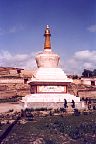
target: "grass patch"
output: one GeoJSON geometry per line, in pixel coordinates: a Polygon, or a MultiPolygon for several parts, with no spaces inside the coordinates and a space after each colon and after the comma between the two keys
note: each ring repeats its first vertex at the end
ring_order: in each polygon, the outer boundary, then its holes
{"type": "Polygon", "coordinates": [[[28,121],[24,124],[17,123],[14,127],[11,132],[7,138],[7,142],[14,143],[16,142],[17,144],[22,143],[30,143],[30,141],[33,142],[37,139],[42,137],[45,143],[46,144],[50,143],[55,144],[60,144],[64,142],[65,140],[65,142],[76,143],[81,144],[90,143],[95,144],[96,142],[96,112],[92,113],[87,114],[89,115],[80,114],[79,116],[71,115],[64,116],[62,117],[58,115],[58,116],[37,117],[32,121],[28,121]],[[94,134],[94,139],[93,137],[94,134]]]}

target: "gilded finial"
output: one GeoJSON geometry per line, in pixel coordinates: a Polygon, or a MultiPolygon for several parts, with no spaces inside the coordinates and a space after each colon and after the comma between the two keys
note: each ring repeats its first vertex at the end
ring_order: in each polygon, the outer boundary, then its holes
{"type": "Polygon", "coordinates": [[[45,31],[45,35],[44,33],[45,38],[44,49],[51,49],[51,48],[50,35],[51,37],[49,25],[47,25],[45,31]]]}
{"type": "Polygon", "coordinates": [[[49,25],[47,25],[46,28],[49,29],[49,25]]]}

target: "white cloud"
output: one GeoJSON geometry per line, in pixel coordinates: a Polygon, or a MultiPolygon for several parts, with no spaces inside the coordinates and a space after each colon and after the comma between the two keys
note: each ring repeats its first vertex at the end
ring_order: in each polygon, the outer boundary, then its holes
{"type": "Polygon", "coordinates": [[[0,66],[7,67],[16,67],[28,69],[32,69],[35,65],[35,53],[25,54],[13,54],[7,51],[1,51],[0,54],[0,66]]]}
{"type": "Polygon", "coordinates": [[[92,51],[86,50],[85,51],[81,51],[75,52],[74,57],[74,58],[78,60],[89,61],[94,61],[92,62],[96,61],[96,51],[92,51]]]}
{"type": "Polygon", "coordinates": [[[72,57],[64,64],[65,70],[67,73],[80,74],[83,72],[83,69],[93,69],[91,70],[96,69],[96,51],[93,51],[85,50],[83,51],[78,51],[74,53],[73,57],[72,57]]]}
{"type": "Polygon", "coordinates": [[[92,63],[88,62],[90,63],[86,62],[84,64],[84,68],[89,69],[91,69],[93,67],[92,63]]]}
{"type": "Polygon", "coordinates": [[[87,50],[83,51],[81,51],[75,52],[74,56],[75,58],[80,60],[81,59],[86,59],[90,57],[91,53],[87,50]]]}
{"type": "Polygon", "coordinates": [[[94,25],[92,25],[87,28],[88,31],[91,32],[96,32],[96,24],[94,25]]]}

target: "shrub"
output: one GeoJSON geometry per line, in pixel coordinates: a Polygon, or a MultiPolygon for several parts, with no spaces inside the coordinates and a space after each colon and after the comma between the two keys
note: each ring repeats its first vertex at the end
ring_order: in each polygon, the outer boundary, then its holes
{"type": "Polygon", "coordinates": [[[66,112],[66,109],[64,108],[60,108],[60,112],[66,112]]]}
{"type": "Polygon", "coordinates": [[[13,109],[9,109],[8,113],[9,112],[13,112],[14,110],[13,109]]]}
{"type": "Polygon", "coordinates": [[[54,140],[45,140],[45,144],[56,144],[54,140]]]}
{"type": "Polygon", "coordinates": [[[79,128],[74,128],[76,129],[71,130],[69,134],[69,136],[73,139],[79,139],[81,136],[81,132],[80,134],[79,128]]]}
{"type": "Polygon", "coordinates": [[[77,110],[79,109],[74,109],[74,114],[75,116],[79,116],[80,114],[81,113],[77,110]]]}

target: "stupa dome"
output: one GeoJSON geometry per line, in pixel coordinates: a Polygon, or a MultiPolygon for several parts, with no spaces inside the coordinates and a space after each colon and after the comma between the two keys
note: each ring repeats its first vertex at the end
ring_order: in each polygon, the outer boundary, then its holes
{"type": "Polygon", "coordinates": [[[48,51],[44,50],[44,52],[42,52],[38,54],[37,53],[36,60],[37,65],[38,69],[40,67],[46,67],[53,68],[51,67],[55,68],[59,66],[58,65],[60,57],[56,54],[51,51],[46,50],[48,51]]]}

